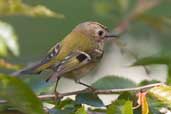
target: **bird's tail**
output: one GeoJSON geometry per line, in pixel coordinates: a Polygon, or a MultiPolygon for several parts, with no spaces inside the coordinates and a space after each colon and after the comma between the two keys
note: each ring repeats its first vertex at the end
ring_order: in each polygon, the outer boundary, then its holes
{"type": "Polygon", "coordinates": [[[28,74],[39,74],[41,71],[36,70],[42,65],[41,62],[36,62],[38,63],[31,64],[27,66],[27,67],[15,72],[14,72],[9,75],[13,76],[16,76],[28,74]]]}

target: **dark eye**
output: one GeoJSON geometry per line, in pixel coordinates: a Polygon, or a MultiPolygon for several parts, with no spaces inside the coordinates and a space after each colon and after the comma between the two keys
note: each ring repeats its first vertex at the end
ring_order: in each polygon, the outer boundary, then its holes
{"type": "Polygon", "coordinates": [[[101,36],[103,36],[104,33],[101,29],[99,32],[98,30],[98,35],[101,36]]]}

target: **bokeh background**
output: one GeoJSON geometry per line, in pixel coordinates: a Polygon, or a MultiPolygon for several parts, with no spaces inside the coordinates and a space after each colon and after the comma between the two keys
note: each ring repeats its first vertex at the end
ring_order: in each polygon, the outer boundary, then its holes
{"type": "MultiPolygon", "coordinates": [[[[145,57],[158,57],[161,61],[158,63],[164,64],[164,60],[159,57],[165,57],[169,61],[171,57],[169,53],[171,48],[170,39],[171,34],[170,33],[171,22],[170,18],[171,14],[171,10],[170,6],[171,4],[169,0],[163,2],[159,0],[114,0],[55,0],[51,1],[39,0],[23,0],[23,2],[32,6],[36,5],[41,4],[47,7],[53,11],[61,13],[65,16],[63,19],[43,17],[30,17],[21,15],[5,16],[1,16],[0,19],[2,21],[10,24],[13,28],[18,39],[20,54],[19,56],[14,56],[10,54],[7,56],[2,58],[12,63],[25,65],[33,62],[42,58],[52,46],[62,39],[78,24],[85,21],[97,21],[107,26],[111,30],[115,30],[122,33],[122,34],[119,40],[108,43],[104,57],[101,62],[97,69],[86,77],[81,80],[89,84],[104,76],[111,75],[115,75],[128,78],[136,82],[137,83],[145,79],[148,80],[159,80],[165,82],[168,75],[168,69],[171,68],[164,65],[156,65],[132,67],[130,65],[134,63],[138,59],[145,57]],[[129,22],[121,26],[122,22],[128,20],[129,22]],[[118,26],[123,27],[125,26],[125,30],[120,30],[118,26]],[[132,16],[133,20],[129,21],[129,18],[132,14],[136,16],[132,16]],[[148,71],[144,70],[147,68],[148,71]]],[[[46,84],[44,81],[49,72],[45,72],[39,76],[37,75],[20,77],[24,79],[38,94],[42,92],[51,92],[54,86],[50,83],[46,84]]],[[[76,89],[85,88],[67,79],[61,79],[59,86],[59,91],[69,91],[74,88],[76,89]]],[[[13,71],[5,70],[0,69],[3,72],[9,73],[13,71]]]]}

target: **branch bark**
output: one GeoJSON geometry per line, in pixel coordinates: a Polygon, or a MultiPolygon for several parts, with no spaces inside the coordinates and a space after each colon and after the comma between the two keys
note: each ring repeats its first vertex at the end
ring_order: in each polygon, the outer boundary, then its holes
{"type": "MultiPolygon", "coordinates": [[[[40,95],[37,97],[41,100],[55,99],[62,98],[67,96],[76,95],[77,95],[81,93],[91,93],[89,92],[100,95],[101,94],[118,94],[124,92],[132,91],[136,91],[147,90],[154,87],[162,85],[166,85],[163,83],[153,83],[155,84],[151,84],[143,86],[136,87],[130,88],[118,89],[114,89],[100,90],[101,89],[93,90],[88,88],[76,91],[64,93],[60,93],[58,96],[58,98],[57,97],[55,94],[48,94],[44,95],[40,95]]],[[[4,104],[8,102],[5,100],[0,100],[0,104],[4,104]]]]}
{"type": "MultiPolygon", "coordinates": [[[[80,90],[71,92],[63,93],[59,94],[58,97],[61,98],[68,96],[75,95],[77,95],[81,93],[91,93],[89,92],[96,94],[118,94],[123,92],[134,91],[146,90],[157,86],[164,85],[166,84],[163,83],[154,83],[156,84],[151,84],[143,86],[135,87],[131,88],[117,89],[112,89],[102,90],[96,89],[98,90],[86,89],[80,90]]],[[[47,95],[42,95],[38,96],[39,99],[44,100],[51,99],[55,99],[56,97],[56,95],[54,94],[51,94],[47,95]]]]}

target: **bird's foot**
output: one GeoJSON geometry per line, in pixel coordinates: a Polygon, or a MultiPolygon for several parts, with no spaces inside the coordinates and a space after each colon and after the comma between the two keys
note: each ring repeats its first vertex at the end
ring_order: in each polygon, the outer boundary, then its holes
{"type": "Polygon", "coordinates": [[[63,96],[60,96],[62,95],[58,92],[56,91],[54,92],[55,96],[54,100],[57,101],[63,98],[63,96]]]}
{"type": "Polygon", "coordinates": [[[97,89],[91,86],[89,86],[88,89],[93,92],[97,90],[97,89]]]}
{"type": "Polygon", "coordinates": [[[75,82],[86,87],[88,87],[86,88],[92,91],[96,91],[97,89],[89,85],[82,82],[79,81],[81,80],[75,80],[75,82]]]}

